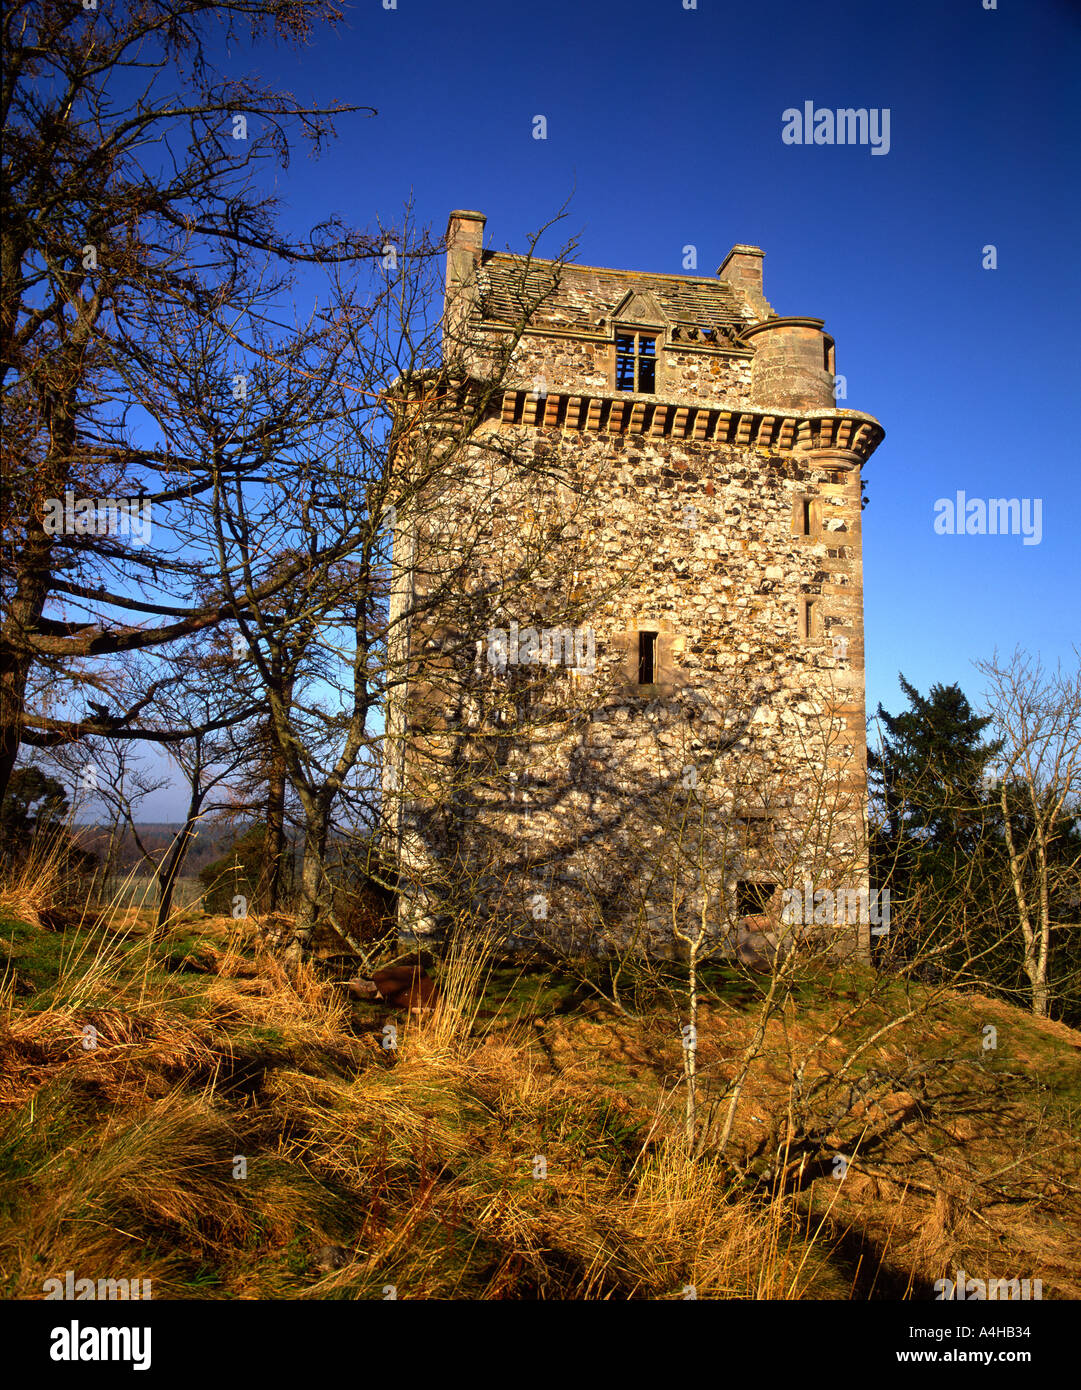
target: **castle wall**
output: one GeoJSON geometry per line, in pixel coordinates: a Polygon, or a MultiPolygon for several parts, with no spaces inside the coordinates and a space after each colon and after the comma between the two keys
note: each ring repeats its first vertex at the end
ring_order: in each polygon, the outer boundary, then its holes
{"type": "MultiPolygon", "coordinates": [[[[694,350],[660,340],[657,389],[650,397],[613,391],[612,342],[566,331],[526,333],[518,346],[505,387],[469,449],[457,496],[471,498],[469,577],[443,612],[417,623],[410,645],[416,655],[402,729],[403,852],[420,879],[440,873],[446,901],[516,943],[543,936],[581,947],[636,945],[664,951],[699,924],[734,950],[777,948],[779,890],[805,884],[866,889],[866,770],[860,466],[882,436],[876,421],[832,402],[832,343],[817,320],[766,320],[746,333],[744,345],[694,350]]],[[[451,531],[455,493],[443,493],[417,521],[411,540],[437,588],[440,551],[430,538],[451,531]]],[[[761,251],[736,247],[740,303],[761,306],[761,251]]],[[[402,926],[420,935],[434,928],[439,911],[413,914],[402,926]]],[[[866,922],[847,932],[849,945],[867,950],[866,922]]],[[[461,558],[444,548],[448,574],[461,558]]],[[[610,303],[590,306],[601,321],[610,303]]]]}
{"type": "MultiPolygon", "coordinates": [[[[513,356],[510,380],[532,391],[542,381],[547,391],[610,392],[614,368],[614,347],[608,339],[584,342],[563,336],[534,334],[524,336],[513,356]]],[[[752,354],[675,348],[660,346],[656,396],[669,401],[689,404],[705,398],[740,404],[750,402],[752,354]]]]}

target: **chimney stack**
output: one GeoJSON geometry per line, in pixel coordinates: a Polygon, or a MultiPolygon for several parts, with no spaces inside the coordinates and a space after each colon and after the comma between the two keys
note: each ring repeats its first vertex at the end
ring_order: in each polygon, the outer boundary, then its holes
{"type": "Polygon", "coordinates": [[[455,210],[450,213],[446,236],[448,256],[460,251],[469,252],[474,262],[478,261],[482,250],[484,229],[486,222],[486,215],[478,211],[466,210],[455,210]]]}
{"type": "Polygon", "coordinates": [[[761,320],[769,317],[772,311],[763,294],[763,249],[754,246],[739,244],[731,249],[717,271],[717,276],[731,285],[755,319],[761,320]]]}
{"type": "Polygon", "coordinates": [[[757,247],[739,244],[731,249],[717,271],[718,277],[740,288],[748,290],[761,296],[763,292],[763,250],[757,247]]]}
{"type": "MultiPolygon", "coordinates": [[[[455,210],[450,213],[446,235],[447,256],[444,323],[450,345],[460,340],[476,301],[476,284],[475,273],[481,258],[486,217],[482,212],[470,210],[455,210]]],[[[447,355],[454,355],[453,348],[447,355]]]]}

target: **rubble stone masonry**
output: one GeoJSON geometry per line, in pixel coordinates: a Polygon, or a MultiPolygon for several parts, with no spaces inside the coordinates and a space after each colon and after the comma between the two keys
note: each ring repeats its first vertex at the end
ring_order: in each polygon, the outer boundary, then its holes
{"type": "MultiPolygon", "coordinates": [[[[463,397],[535,299],[500,390],[489,400],[453,480],[398,523],[394,613],[417,608],[401,658],[409,677],[389,707],[386,794],[399,834],[402,932],[422,938],[464,912],[514,945],[540,936],[580,950],[637,946],[667,954],[698,929],[753,962],[791,944],[779,921],[780,889],[808,882],[833,890],[866,888],[866,771],[860,469],[884,436],[873,416],[835,406],[833,341],[816,318],[778,318],[762,295],[762,250],[736,245],[713,278],[564,265],[484,251],[481,213],[452,212],[448,229],[446,334],[449,371],[463,397]],[[425,610],[424,594],[439,592],[440,572],[459,574],[454,600],[425,610]]],[[[867,952],[868,924],[851,923],[837,934],[842,947],[867,952]]]]}

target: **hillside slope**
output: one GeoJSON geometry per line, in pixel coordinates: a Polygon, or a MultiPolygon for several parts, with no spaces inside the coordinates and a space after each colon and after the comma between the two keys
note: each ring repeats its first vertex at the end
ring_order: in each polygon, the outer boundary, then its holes
{"type": "Polygon", "coordinates": [[[971,1278],[1040,1278],[1043,1298],[1081,1297],[1081,1034],[977,995],[932,991],[849,972],[813,981],[762,1027],[721,1162],[715,1148],[729,1107],[718,1103],[753,1039],[761,1016],[761,982],[714,970],[699,1018],[701,1156],[689,1160],[682,1142],[683,1075],[678,980],[653,979],[606,1001],[603,982],[535,966],[492,968],[468,959],[444,968],[444,1005],[419,1023],[344,1001],[344,964],[329,951],[290,986],[250,923],[194,918],[157,943],[136,911],[99,922],[9,910],[0,922],[4,972],[0,1041],[0,1289],[5,1297],[38,1297],[48,1276],[151,1278],[155,1298],[675,1298],[740,1296],[786,1298],[934,1297],[933,1281],[963,1268],[971,1278]]]}

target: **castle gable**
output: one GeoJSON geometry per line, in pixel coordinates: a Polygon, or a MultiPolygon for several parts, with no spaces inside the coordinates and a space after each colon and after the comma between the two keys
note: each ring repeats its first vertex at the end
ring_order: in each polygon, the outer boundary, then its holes
{"type": "Polygon", "coordinates": [[[645,290],[629,290],[614,308],[611,317],[617,322],[644,326],[667,327],[671,319],[660,306],[655,297],[645,290]]]}

